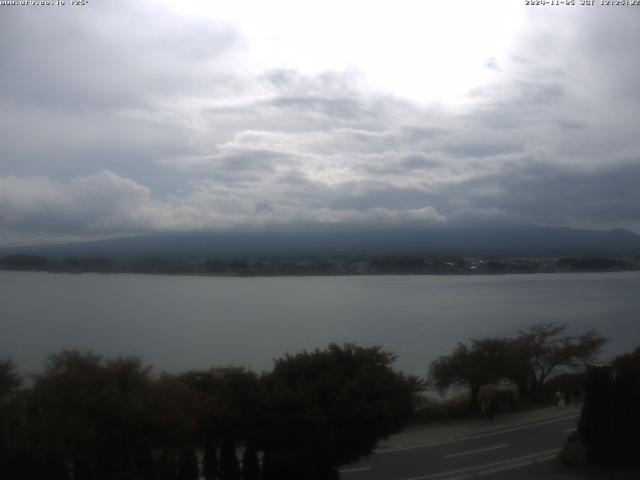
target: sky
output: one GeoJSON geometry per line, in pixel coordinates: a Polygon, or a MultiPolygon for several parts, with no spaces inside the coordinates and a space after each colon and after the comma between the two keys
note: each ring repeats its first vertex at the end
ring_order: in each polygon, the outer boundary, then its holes
{"type": "Polygon", "coordinates": [[[326,0],[285,1],[91,0],[85,5],[0,5],[0,245],[22,245],[174,231],[283,231],[446,226],[464,224],[523,224],[594,229],[627,228],[640,234],[640,55],[640,6],[564,5],[526,6],[524,1],[326,0]]]}

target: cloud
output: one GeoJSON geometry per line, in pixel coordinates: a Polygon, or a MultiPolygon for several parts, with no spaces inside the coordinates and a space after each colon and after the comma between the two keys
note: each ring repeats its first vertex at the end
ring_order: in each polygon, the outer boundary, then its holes
{"type": "Polygon", "coordinates": [[[640,143],[637,133],[640,98],[635,80],[640,74],[640,63],[630,50],[640,19],[619,9],[572,9],[572,14],[532,11],[508,52],[488,57],[483,68],[491,73],[456,104],[426,103],[374,85],[356,65],[338,70],[304,71],[274,57],[256,63],[251,39],[241,25],[195,15],[161,2],[102,2],[86,10],[7,8],[0,19],[2,41],[14,46],[0,52],[4,72],[0,81],[0,242],[15,243],[70,238],[90,238],[168,230],[281,229],[318,225],[324,228],[392,228],[399,225],[479,221],[532,223],[595,228],[639,228],[637,185],[640,143]]]}
{"type": "Polygon", "coordinates": [[[185,195],[156,196],[148,187],[106,171],[60,183],[44,177],[0,177],[0,225],[5,232],[29,232],[40,239],[43,235],[108,236],[120,234],[189,230],[289,230],[317,226],[341,228],[384,228],[490,222],[535,223],[558,226],[577,226],[585,228],[637,228],[640,223],[640,196],[636,187],[640,179],[640,162],[628,162],[588,169],[561,166],[537,161],[506,163],[498,173],[481,175],[462,181],[445,182],[423,189],[389,187],[387,183],[354,184],[350,182],[328,185],[302,178],[281,179],[260,189],[250,188],[240,189],[209,182],[196,183],[185,195]],[[590,200],[595,197],[602,199],[597,204],[590,200]]]}
{"type": "Polygon", "coordinates": [[[79,233],[106,230],[119,232],[122,227],[131,226],[131,212],[150,197],[151,193],[149,189],[131,180],[120,177],[110,172],[103,171],[93,175],[74,178],[66,182],[55,181],[45,177],[33,177],[19,178],[14,176],[0,177],[0,224],[3,229],[21,229],[42,233],[49,231],[53,233],[79,233]]]}
{"type": "Polygon", "coordinates": [[[30,234],[37,238],[62,238],[87,236],[94,238],[123,234],[186,230],[191,231],[203,230],[222,231],[230,229],[247,229],[251,230],[277,227],[294,228],[307,224],[347,226],[384,226],[403,225],[407,222],[439,222],[445,219],[432,207],[396,209],[376,207],[364,209],[318,207],[297,201],[276,203],[258,200],[259,196],[239,195],[227,188],[208,183],[194,185],[193,189],[183,196],[173,195],[162,198],[155,197],[149,188],[107,171],[103,171],[96,174],[72,179],[66,182],[55,181],[45,177],[0,177],[0,224],[4,239],[20,238],[19,232],[30,234]]]}
{"type": "Polygon", "coordinates": [[[32,8],[4,8],[2,21],[3,41],[14,46],[3,52],[4,74],[0,80],[0,91],[3,97],[25,104],[62,111],[75,111],[90,108],[116,108],[144,102],[145,96],[171,94],[183,91],[209,92],[219,90],[217,83],[226,78],[224,70],[225,56],[236,47],[240,47],[241,37],[230,26],[181,15],[176,11],[167,10],[157,2],[142,1],[135,3],[116,0],[92,4],[90,12],[70,12],[69,8],[36,9],[32,8]]]}
{"type": "Polygon", "coordinates": [[[226,68],[236,53],[243,51],[241,36],[228,25],[206,21],[163,8],[159,3],[145,1],[133,3],[116,0],[112,2],[98,2],[89,9],[55,8],[3,8],[0,24],[3,44],[13,46],[2,50],[3,74],[0,79],[0,141],[2,148],[0,174],[45,175],[68,178],[80,174],[89,174],[103,168],[142,178],[156,156],[184,154],[189,148],[190,132],[163,120],[162,99],[180,97],[187,91],[189,95],[224,96],[235,91],[241,79],[226,68]],[[151,112],[145,118],[131,113],[137,111],[151,112]]]}
{"type": "MultiPolygon", "coordinates": [[[[498,173],[477,178],[462,183],[452,188],[448,195],[466,197],[471,209],[493,209],[520,221],[559,226],[577,226],[585,228],[609,228],[624,227],[637,230],[640,225],[640,194],[636,187],[640,177],[640,160],[633,160],[590,168],[583,168],[575,166],[564,166],[538,161],[510,165],[498,173]]],[[[444,213],[449,210],[441,206],[444,213]]]]}

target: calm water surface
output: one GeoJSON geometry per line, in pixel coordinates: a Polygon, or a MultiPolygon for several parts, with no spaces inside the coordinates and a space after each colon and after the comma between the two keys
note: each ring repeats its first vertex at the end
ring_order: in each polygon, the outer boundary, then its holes
{"type": "Polygon", "coordinates": [[[11,356],[25,372],[40,370],[47,354],[66,348],[92,349],[105,355],[138,354],[158,369],[174,370],[231,364],[248,366],[258,371],[271,368],[273,358],[300,350],[326,346],[330,342],[355,342],[365,345],[379,344],[398,355],[397,366],[407,372],[424,375],[430,360],[472,337],[516,334],[518,329],[540,321],[565,322],[576,332],[593,328],[612,339],[604,352],[605,357],[631,349],[640,343],[640,272],[593,274],[551,274],[487,276],[392,276],[251,278],[89,274],[75,275],[21,272],[0,272],[0,358],[11,356]]]}

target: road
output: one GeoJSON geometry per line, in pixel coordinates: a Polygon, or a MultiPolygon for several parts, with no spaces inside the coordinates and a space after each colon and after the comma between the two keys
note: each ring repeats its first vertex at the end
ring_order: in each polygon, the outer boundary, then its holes
{"type": "MultiPolygon", "coordinates": [[[[513,478],[556,478],[553,462],[569,435],[575,430],[579,415],[574,413],[569,415],[474,435],[444,442],[381,450],[360,462],[342,468],[340,478],[346,480],[462,480],[474,478],[485,478],[489,480],[513,478]]],[[[557,478],[576,478],[571,472],[557,478]]]]}

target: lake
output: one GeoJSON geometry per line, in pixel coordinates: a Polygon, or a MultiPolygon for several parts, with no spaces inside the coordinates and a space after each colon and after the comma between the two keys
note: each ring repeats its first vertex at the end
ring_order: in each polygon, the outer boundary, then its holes
{"type": "Polygon", "coordinates": [[[62,274],[0,271],[0,358],[12,357],[23,372],[39,372],[48,354],[64,348],[91,349],[104,355],[137,354],[158,370],[175,370],[239,364],[259,371],[271,368],[273,358],[305,349],[321,348],[332,342],[356,342],[362,345],[380,345],[398,355],[396,366],[409,373],[424,375],[431,360],[473,337],[515,335],[517,331],[541,320],[568,323],[571,333],[594,329],[611,339],[603,355],[605,359],[640,345],[640,272],[482,276],[357,276],[319,277],[213,277],[118,274],[62,274]]]}

